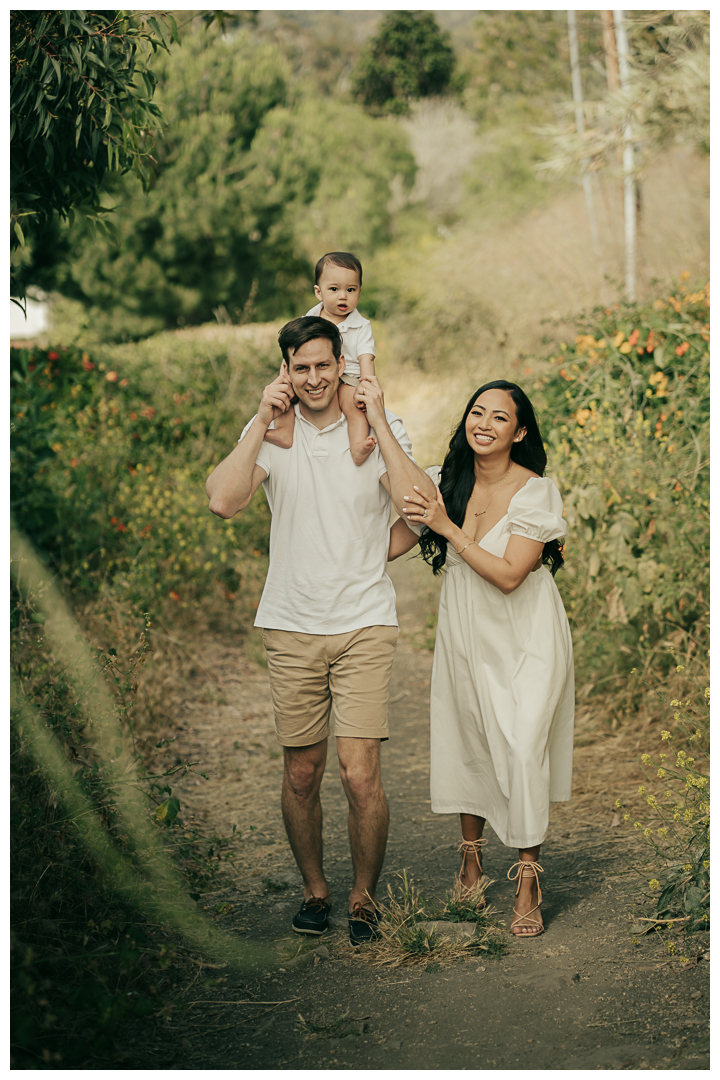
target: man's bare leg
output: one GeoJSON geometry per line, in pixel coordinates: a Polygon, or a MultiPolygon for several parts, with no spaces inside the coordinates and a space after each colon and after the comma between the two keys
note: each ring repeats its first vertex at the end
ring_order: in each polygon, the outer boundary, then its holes
{"type": "Polygon", "coordinates": [[[388,834],[389,810],[380,775],[380,740],[343,737],[336,737],[341,778],[349,806],[348,824],[355,879],[349,898],[349,912],[358,902],[367,903],[368,896],[377,904],[377,885],[384,858],[388,834]]]}
{"type": "Polygon", "coordinates": [[[322,809],[320,799],[320,786],[325,768],[327,753],[327,738],[310,746],[296,747],[284,747],[284,758],[285,766],[282,791],[282,812],[288,838],[304,884],[304,897],[307,901],[312,896],[323,898],[329,895],[329,888],[323,872],[322,819],[322,809]]]}

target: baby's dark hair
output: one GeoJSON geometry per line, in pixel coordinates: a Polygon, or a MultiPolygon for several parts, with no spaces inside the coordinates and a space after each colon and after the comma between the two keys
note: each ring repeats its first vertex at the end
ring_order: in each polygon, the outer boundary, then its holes
{"type": "Polygon", "coordinates": [[[331,252],[324,255],[318,261],[315,268],[315,284],[317,285],[326,266],[331,265],[357,271],[360,286],[362,286],[362,267],[360,261],[353,254],[346,252],[331,252]]]}

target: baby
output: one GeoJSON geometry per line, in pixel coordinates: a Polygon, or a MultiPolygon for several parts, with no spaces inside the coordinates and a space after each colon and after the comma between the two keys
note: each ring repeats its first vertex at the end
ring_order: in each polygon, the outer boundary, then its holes
{"type": "MultiPolygon", "coordinates": [[[[355,256],[346,252],[331,252],[320,258],[315,269],[315,294],[320,302],[306,313],[307,316],[320,316],[335,324],[342,336],[345,370],[341,378],[338,395],[340,407],[347,420],[351,453],[355,465],[362,465],[377,444],[372,436],[365,413],[354,404],[355,389],[362,378],[374,376],[375,346],[370,323],[357,310],[362,284],[362,266],[355,256]]],[[[284,448],[292,447],[294,430],[295,412],[292,408],[276,419],[264,437],[267,441],[284,448]]],[[[283,372],[288,371],[283,360],[283,372]]]]}

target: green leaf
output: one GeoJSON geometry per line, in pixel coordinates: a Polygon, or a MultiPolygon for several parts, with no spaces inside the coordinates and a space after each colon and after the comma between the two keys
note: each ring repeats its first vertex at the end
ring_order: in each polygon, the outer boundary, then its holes
{"type": "Polygon", "coordinates": [[[18,221],[13,221],[13,230],[20,244],[23,246],[25,245],[25,241],[24,234],[22,230],[18,221]]]}
{"type": "Polygon", "coordinates": [[[41,625],[45,625],[45,617],[41,613],[33,612],[30,615],[31,622],[41,625]]]}
{"type": "Polygon", "coordinates": [[[169,798],[162,803],[157,807],[155,816],[158,821],[162,821],[168,823],[172,822],[178,815],[180,808],[180,803],[178,799],[174,798],[169,798]]]}

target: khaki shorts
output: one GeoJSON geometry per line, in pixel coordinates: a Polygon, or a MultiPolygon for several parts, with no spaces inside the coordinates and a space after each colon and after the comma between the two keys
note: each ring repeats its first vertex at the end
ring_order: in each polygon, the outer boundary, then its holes
{"type": "Polygon", "coordinates": [[[344,374],[340,377],[340,381],[345,384],[350,386],[355,387],[359,386],[360,382],[360,378],[352,375],[344,374]]]}
{"type": "Polygon", "coordinates": [[[388,715],[389,682],[399,628],[392,626],[371,626],[336,635],[317,635],[263,628],[278,743],[287,746],[306,746],[322,741],[330,734],[330,714],[333,709],[335,736],[384,739],[389,738],[388,715]]]}

